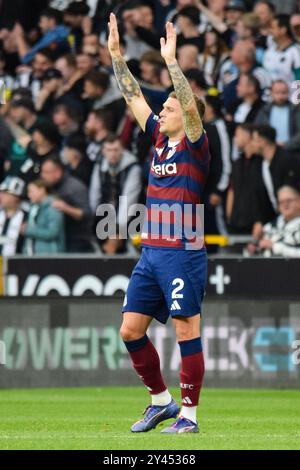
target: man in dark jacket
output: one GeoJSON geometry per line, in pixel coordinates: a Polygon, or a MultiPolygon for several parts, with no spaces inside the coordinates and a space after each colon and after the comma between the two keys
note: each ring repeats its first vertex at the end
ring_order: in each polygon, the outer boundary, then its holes
{"type": "Polygon", "coordinates": [[[271,95],[272,99],[271,103],[265,104],[260,110],[256,118],[255,122],[258,126],[259,124],[268,125],[276,129],[277,135],[276,139],[278,144],[282,146],[285,151],[292,152],[300,152],[300,108],[289,101],[289,88],[287,83],[282,80],[277,80],[272,83],[271,95]]]}
{"type": "MultiPolygon", "coordinates": [[[[123,149],[120,138],[113,134],[109,134],[103,142],[102,150],[103,158],[99,159],[95,164],[91,179],[90,190],[90,205],[95,214],[99,204],[111,204],[114,208],[116,213],[118,226],[122,235],[127,229],[129,219],[127,209],[139,202],[142,188],[142,176],[141,169],[134,155],[123,149]]],[[[116,252],[124,250],[125,244],[124,240],[111,237],[104,240],[101,244],[103,251],[109,254],[115,254],[116,252]]]]}
{"type": "Polygon", "coordinates": [[[281,186],[288,185],[299,188],[300,182],[300,159],[292,156],[288,156],[284,150],[276,144],[276,130],[269,126],[261,125],[255,127],[252,138],[252,142],[256,152],[262,156],[261,169],[259,177],[257,181],[256,193],[256,197],[258,218],[255,225],[253,234],[255,237],[259,235],[262,229],[262,225],[274,219],[278,212],[278,207],[276,193],[281,186]]]}

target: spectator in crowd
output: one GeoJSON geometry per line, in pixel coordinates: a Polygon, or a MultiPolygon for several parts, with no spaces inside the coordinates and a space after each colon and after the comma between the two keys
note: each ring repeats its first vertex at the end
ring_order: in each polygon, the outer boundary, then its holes
{"type": "Polygon", "coordinates": [[[176,25],[180,32],[177,37],[177,47],[181,47],[182,45],[191,44],[195,45],[198,49],[199,53],[202,53],[204,49],[204,41],[203,34],[200,34],[199,29],[200,20],[199,17],[199,11],[197,7],[191,6],[187,6],[180,9],[178,13],[176,21],[176,25]]]}
{"type": "Polygon", "coordinates": [[[51,48],[53,50],[55,49],[57,55],[68,52],[70,48],[68,41],[69,30],[65,25],[61,24],[62,18],[60,12],[51,8],[47,8],[40,14],[39,26],[43,36],[31,49],[28,45],[25,39],[24,31],[20,24],[16,24],[13,31],[16,39],[19,55],[23,64],[27,64],[31,62],[37,52],[47,47],[51,48]]]}
{"type": "Polygon", "coordinates": [[[26,150],[27,157],[20,169],[19,175],[27,184],[33,180],[37,179],[39,177],[41,169],[41,165],[44,160],[50,157],[56,157],[58,154],[58,149],[60,142],[60,137],[57,129],[52,121],[43,120],[36,124],[32,134],[32,138],[26,150]]]}
{"type": "MultiPolygon", "coordinates": [[[[94,169],[92,175],[90,189],[90,204],[94,214],[99,204],[112,204],[116,211],[118,225],[122,234],[126,230],[129,219],[127,209],[139,202],[142,186],[141,169],[134,155],[123,149],[120,138],[114,134],[110,134],[104,141],[102,149],[103,157],[102,162],[94,164],[94,169]],[[119,198],[123,196],[121,200],[119,198]]],[[[125,240],[120,239],[109,238],[102,243],[102,250],[106,253],[111,255],[123,250],[125,245],[125,240]]]]}
{"type": "Polygon", "coordinates": [[[87,101],[87,106],[89,111],[93,109],[103,109],[110,112],[113,118],[112,126],[115,131],[125,111],[125,105],[124,101],[121,97],[121,95],[114,78],[105,72],[101,71],[93,71],[85,76],[84,85],[84,96],[87,101]]]}
{"type": "MultiPolygon", "coordinates": [[[[229,49],[222,37],[214,30],[205,32],[205,44],[203,53],[200,55],[199,59],[200,67],[204,74],[205,78],[207,82],[210,86],[216,86],[219,78],[220,69],[224,62],[228,59],[229,55],[229,49]]],[[[187,68],[192,68],[196,66],[193,65],[187,68]]]]}
{"type": "MultiPolygon", "coordinates": [[[[139,3],[133,8],[127,9],[124,12],[123,17],[126,23],[126,30],[128,35],[131,39],[135,37],[144,47],[148,47],[152,49],[160,49],[160,43],[159,39],[160,35],[155,29],[154,24],[154,19],[153,10],[151,6],[146,1],[139,3]]],[[[134,51],[133,44],[127,46],[128,50],[126,48],[127,54],[129,51],[129,55],[134,51]]]]}
{"type": "Polygon", "coordinates": [[[42,85],[43,78],[47,70],[54,67],[54,63],[53,52],[48,49],[43,49],[36,53],[32,61],[31,67],[27,67],[22,66],[17,70],[16,83],[16,87],[30,88],[31,93],[32,97],[35,99],[42,85]]]}
{"type": "Polygon", "coordinates": [[[224,1],[220,0],[219,2],[214,2],[212,1],[208,2],[208,8],[201,2],[197,2],[197,7],[206,18],[210,22],[213,27],[221,36],[224,41],[228,44],[231,49],[236,39],[236,31],[237,23],[241,18],[246,9],[245,3],[241,0],[236,0],[224,1]]]}
{"type": "Polygon", "coordinates": [[[283,80],[277,80],[273,82],[271,92],[271,102],[264,105],[260,110],[255,120],[256,124],[271,125],[276,131],[277,144],[282,146],[285,151],[290,152],[300,152],[300,110],[299,106],[293,105],[289,100],[289,88],[287,83],[283,80]]]}
{"type": "Polygon", "coordinates": [[[259,19],[260,25],[260,29],[258,37],[256,42],[257,46],[258,46],[264,49],[268,48],[272,43],[271,31],[272,23],[275,13],[275,7],[270,1],[266,0],[259,0],[255,3],[253,12],[259,19]]]}
{"type": "Polygon", "coordinates": [[[190,69],[186,70],[185,75],[188,80],[193,92],[194,93],[198,96],[204,98],[207,94],[208,88],[209,88],[203,73],[202,71],[196,68],[197,69],[190,69]]]}
{"type": "Polygon", "coordinates": [[[35,106],[37,111],[45,114],[50,113],[55,106],[61,99],[61,95],[60,90],[63,84],[63,78],[61,72],[54,68],[46,71],[43,77],[43,82],[42,87],[39,92],[36,98],[35,106]]]}
{"type": "Polygon", "coordinates": [[[9,157],[11,148],[13,141],[13,136],[7,124],[1,115],[0,116],[0,182],[2,182],[4,178],[5,172],[5,161],[10,158],[9,157]]]}
{"type": "Polygon", "coordinates": [[[165,86],[163,85],[162,76],[162,72],[165,68],[165,64],[159,52],[154,50],[152,50],[144,53],[140,60],[140,68],[141,88],[145,96],[154,112],[159,112],[162,106],[163,102],[167,99],[168,93],[165,86]]]}
{"type": "Polygon", "coordinates": [[[71,99],[70,101],[63,103],[59,104],[54,108],[52,116],[53,122],[57,126],[59,133],[61,137],[66,138],[72,134],[78,132],[80,128],[81,123],[84,117],[82,113],[82,109],[81,105],[71,99]]]}
{"type": "Polygon", "coordinates": [[[76,178],[68,174],[64,166],[60,160],[55,158],[48,158],[43,162],[42,167],[41,176],[51,189],[54,195],[58,198],[53,201],[53,207],[64,214],[65,218],[65,235],[66,251],[69,253],[87,253],[93,251],[92,244],[92,220],[88,197],[88,190],[84,184],[76,178]]]}
{"type": "Polygon", "coordinates": [[[231,183],[228,191],[226,209],[226,215],[228,223],[228,228],[230,233],[238,234],[251,235],[255,222],[260,218],[259,206],[257,202],[257,184],[260,179],[261,167],[261,157],[255,154],[252,137],[253,131],[253,125],[241,123],[237,125],[234,136],[234,144],[238,152],[238,158],[233,162],[232,167],[231,183]]]}
{"type": "Polygon", "coordinates": [[[137,123],[135,118],[130,108],[127,106],[125,115],[123,119],[120,123],[118,130],[118,134],[120,138],[123,148],[134,154],[137,158],[144,171],[145,182],[145,186],[146,186],[148,178],[150,155],[151,151],[151,140],[147,134],[141,131],[140,127],[137,123]]]}
{"type": "MultiPolygon", "coordinates": [[[[144,20],[140,10],[140,5],[133,4],[131,8],[129,3],[122,12],[122,23],[124,30],[123,38],[125,42],[125,54],[128,59],[134,59],[139,60],[145,52],[153,48],[153,47],[149,45],[149,34],[152,40],[154,31],[153,26],[153,14],[152,17],[146,15],[144,20]],[[141,27],[146,31],[146,40],[144,39],[138,38],[138,34],[141,34],[141,27]]],[[[142,36],[145,36],[145,31],[142,31],[142,36]]]]}
{"type": "Polygon", "coordinates": [[[256,239],[260,236],[263,224],[272,221],[276,215],[278,210],[277,200],[276,196],[278,189],[282,186],[287,184],[292,186],[299,187],[300,177],[299,159],[292,157],[288,157],[283,149],[276,144],[276,130],[269,126],[261,125],[254,128],[252,139],[252,144],[256,152],[262,156],[261,170],[257,185],[258,208],[260,212],[260,216],[255,225],[253,233],[256,239]]]}
{"type": "Polygon", "coordinates": [[[293,34],[290,25],[290,19],[288,15],[280,14],[275,16],[272,22],[271,32],[273,41],[274,41],[276,46],[269,46],[265,53],[263,63],[264,68],[268,71],[272,79],[273,80],[280,79],[285,80],[289,85],[294,80],[300,79],[300,46],[294,42],[293,34]]]}
{"type": "Polygon", "coordinates": [[[204,126],[207,133],[211,158],[210,167],[210,171],[206,183],[203,196],[204,205],[205,233],[212,234],[222,234],[226,233],[224,214],[223,208],[229,183],[231,171],[230,150],[230,140],[226,125],[222,115],[221,102],[218,97],[207,95],[206,100],[206,109],[204,119],[204,126]]]}
{"type": "Polygon", "coordinates": [[[291,28],[294,38],[298,45],[299,43],[300,45],[300,13],[298,13],[291,16],[290,23],[291,28]]]}
{"type": "Polygon", "coordinates": [[[234,102],[228,111],[227,119],[233,120],[234,123],[242,123],[244,122],[249,123],[254,122],[260,109],[262,108],[263,104],[261,97],[261,91],[259,82],[257,78],[249,73],[242,73],[239,78],[237,86],[237,92],[238,100],[234,102]]]}
{"type": "Polygon", "coordinates": [[[18,178],[7,177],[0,185],[0,256],[12,256],[18,253],[21,253],[23,244],[22,225],[26,219],[26,214],[21,205],[24,194],[24,182],[18,178]]]}
{"type": "Polygon", "coordinates": [[[91,33],[92,21],[88,15],[90,9],[86,2],[82,1],[72,1],[69,5],[63,12],[64,23],[70,27],[70,32],[72,44],[75,49],[78,50],[82,47],[83,38],[85,34],[91,33]]]}
{"type": "Polygon", "coordinates": [[[99,39],[97,34],[91,33],[92,34],[87,34],[83,37],[83,41],[82,50],[85,53],[95,57],[99,56],[100,50],[100,44],[99,39]]]}
{"type": "Polygon", "coordinates": [[[63,82],[60,91],[61,96],[70,96],[76,99],[80,99],[83,92],[83,87],[82,74],[77,68],[76,56],[72,54],[67,54],[57,59],[55,63],[55,68],[61,73],[63,82]]]}
{"type": "Polygon", "coordinates": [[[218,84],[218,89],[224,92],[224,103],[227,110],[237,98],[237,85],[241,74],[249,74],[253,75],[258,79],[262,93],[267,90],[268,90],[271,85],[270,77],[264,69],[256,64],[256,51],[255,46],[251,40],[238,40],[235,44],[231,52],[231,60],[225,61],[220,71],[220,78],[218,84]]]}
{"type": "Polygon", "coordinates": [[[83,135],[73,134],[66,139],[63,151],[63,160],[66,165],[66,168],[70,175],[74,176],[81,181],[89,188],[90,179],[93,166],[91,160],[87,157],[86,150],[86,141],[83,135]]]}
{"type": "Polygon", "coordinates": [[[35,110],[33,101],[29,98],[19,98],[21,99],[11,101],[7,121],[14,138],[11,144],[10,151],[7,153],[4,165],[5,175],[10,176],[16,176],[18,175],[23,164],[27,157],[27,147],[32,138],[32,135],[36,127],[40,120],[35,110]]]}
{"type": "Polygon", "coordinates": [[[181,69],[185,72],[189,69],[194,68],[194,69],[198,69],[200,64],[199,59],[199,52],[197,46],[191,44],[187,44],[182,46],[178,49],[177,57],[178,55],[178,62],[181,69]]]}
{"type": "Polygon", "coordinates": [[[65,252],[64,233],[64,215],[53,207],[54,198],[49,195],[49,189],[47,184],[41,179],[37,179],[28,184],[28,197],[31,203],[29,212],[27,222],[22,229],[25,240],[23,248],[23,253],[27,255],[42,254],[53,255],[65,252]]]}
{"type": "Polygon", "coordinates": [[[100,109],[98,110],[94,110],[89,113],[87,119],[85,123],[84,130],[86,136],[88,140],[87,153],[89,160],[93,163],[99,159],[101,155],[101,149],[104,139],[107,137],[108,133],[112,131],[112,119],[111,114],[107,111],[100,109]]]}
{"type": "Polygon", "coordinates": [[[285,0],[284,2],[281,0],[271,0],[273,5],[277,12],[277,13],[289,15],[295,11],[297,0],[285,0]]]}
{"type": "Polygon", "coordinates": [[[245,13],[238,22],[236,27],[237,39],[241,40],[245,40],[249,39],[253,41],[255,43],[259,33],[260,25],[260,21],[258,16],[257,16],[253,13],[245,13]]]}
{"type": "Polygon", "coordinates": [[[248,245],[248,251],[251,255],[257,253],[266,256],[278,256],[298,258],[300,257],[300,193],[296,188],[289,186],[284,186],[279,189],[277,194],[278,200],[279,216],[273,221],[263,226],[261,238],[248,245]]]}
{"type": "Polygon", "coordinates": [[[77,52],[76,57],[76,63],[79,79],[80,80],[79,84],[84,82],[84,77],[90,72],[96,69],[96,68],[98,64],[97,58],[81,50],[81,51],[77,52]]]}

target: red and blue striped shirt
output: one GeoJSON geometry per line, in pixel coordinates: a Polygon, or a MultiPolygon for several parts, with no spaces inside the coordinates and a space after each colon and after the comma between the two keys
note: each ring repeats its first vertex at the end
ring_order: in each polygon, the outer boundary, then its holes
{"type": "Polygon", "coordinates": [[[174,143],[168,143],[168,137],[161,133],[158,117],[151,113],[147,121],[145,132],[151,136],[154,147],[152,163],[149,175],[146,206],[147,210],[142,233],[142,246],[161,248],[186,249],[201,249],[203,245],[203,221],[200,215],[201,196],[209,170],[210,157],[207,137],[204,131],[196,142],[192,143],[186,135],[180,142],[174,143]]]}

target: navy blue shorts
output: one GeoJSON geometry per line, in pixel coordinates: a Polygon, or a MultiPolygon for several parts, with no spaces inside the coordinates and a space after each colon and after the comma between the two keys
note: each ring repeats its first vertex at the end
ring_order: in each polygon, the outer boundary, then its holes
{"type": "Polygon", "coordinates": [[[151,316],[155,318],[162,323],[166,323],[169,316],[180,316],[189,317],[201,313],[201,303],[203,299],[205,288],[207,272],[207,255],[205,249],[197,251],[191,250],[153,249],[148,247],[143,248],[141,257],[134,269],[129,283],[123,306],[122,312],[135,312],[151,316]]]}

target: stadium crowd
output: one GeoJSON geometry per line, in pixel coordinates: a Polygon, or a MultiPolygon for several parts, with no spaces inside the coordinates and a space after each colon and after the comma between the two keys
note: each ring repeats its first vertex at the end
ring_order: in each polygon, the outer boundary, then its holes
{"type": "Polygon", "coordinates": [[[27,254],[86,253],[97,251],[112,255],[133,249],[131,243],[119,238],[96,239],[96,226],[100,219],[96,214],[97,205],[110,203],[115,206],[120,226],[127,226],[129,219],[119,196],[128,196],[128,205],[144,201],[152,150],[149,138],[139,129],[116,84],[107,47],[107,23],[109,11],[115,11],[121,32],[122,52],[152,109],[158,113],[172,88],[167,68],[161,56],[159,39],[164,33],[165,21],[171,21],[176,25],[178,61],[194,92],[206,101],[204,125],[210,143],[211,169],[202,200],[205,204],[205,234],[222,234],[249,235],[253,239],[247,250],[248,254],[300,256],[300,1],[186,0],[94,0],[86,1],[50,0],[0,0],[0,72],[2,103],[0,110],[0,255],[9,256],[19,253],[27,254]]]}

